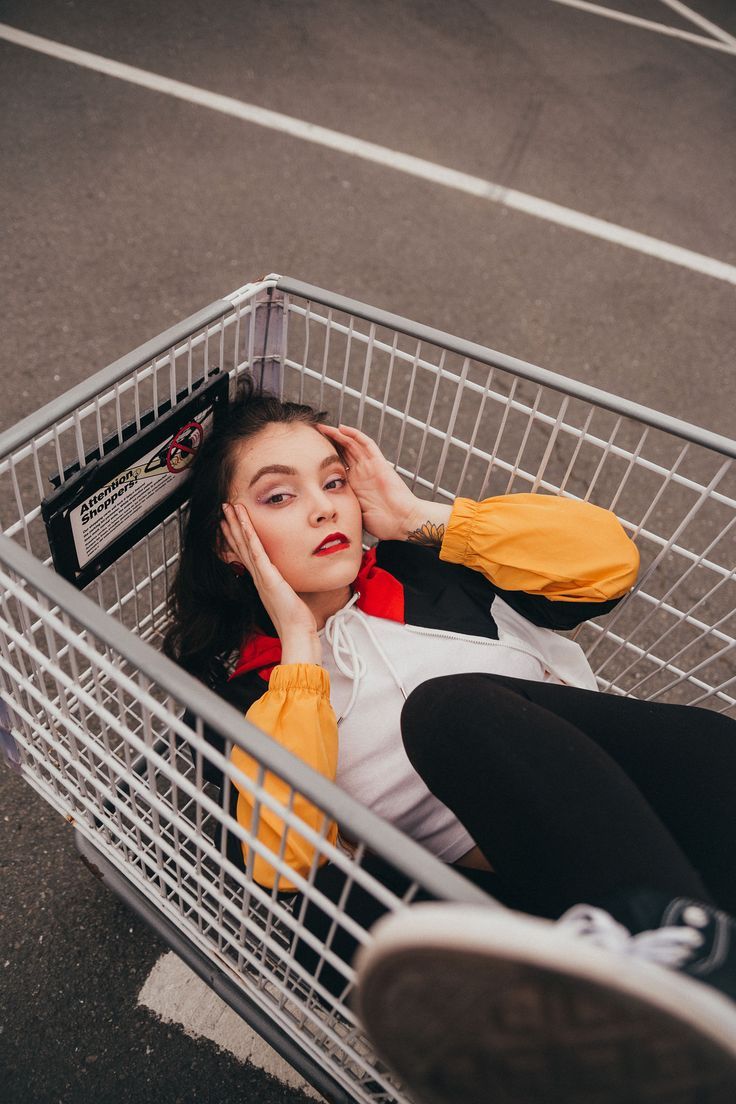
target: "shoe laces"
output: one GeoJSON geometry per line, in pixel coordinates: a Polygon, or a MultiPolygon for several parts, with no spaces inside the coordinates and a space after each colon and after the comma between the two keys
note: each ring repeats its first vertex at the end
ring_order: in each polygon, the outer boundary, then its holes
{"type": "Polygon", "coordinates": [[[582,904],[571,908],[557,921],[558,925],[573,935],[587,940],[603,949],[651,961],[672,968],[682,968],[704,942],[704,935],[695,928],[687,925],[665,926],[633,935],[626,927],[618,922],[605,910],[582,904]]]}

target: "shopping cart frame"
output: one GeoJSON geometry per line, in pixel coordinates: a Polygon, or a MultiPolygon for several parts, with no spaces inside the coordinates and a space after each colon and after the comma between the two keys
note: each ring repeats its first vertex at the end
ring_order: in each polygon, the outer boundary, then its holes
{"type": "MultiPolygon", "coordinates": [[[[309,320],[313,304],[345,318],[363,320],[370,328],[360,336],[368,366],[357,374],[362,386],[348,385],[348,356],[343,371],[341,397],[349,394],[358,421],[381,404],[369,391],[370,358],[377,331],[403,335],[422,346],[444,351],[437,370],[442,376],[445,353],[505,374],[545,391],[658,431],[718,458],[715,474],[701,486],[691,476],[681,476],[682,486],[693,487],[697,502],[730,509],[733,500],[719,488],[736,454],[735,441],[506,355],[297,280],[271,275],[218,300],[105,368],[0,435],[0,473],[14,481],[13,496],[21,503],[16,469],[27,446],[69,423],[75,432],[74,417],[137,373],[189,344],[191,360],[192,338],[245,308],[250,311],[247,371],[258,386],[279,390],[288,364],[284,319],[291,300],[305,303],[298,318],[309,320]]],[[[217,729],[231,746],[243,747],[267,769],[288,778],[307,797],[330,812],[351,837],[388,856],[415,883],[440,898],[479,903],[492,907],[494,903],[460,876],[283,751],[213,693],[192,680],[151,645],[54,572],[47,557],[44,563],[32,553],[28,531],[39,520],[35,511],[21,509],[0,537],[0,589],[5,588],[5,601],[21,601],[21,590],[34,594],[36,631],[44,618],[71,610],[75,625],[149,679],[175,701],[185,704],[203,724],[217,729]]],[[[405,1099],[398,1087],[393,1097],[385,1082],[374,1087],[369,1076],[355,1083],[330,1068],[264,1006],[247,995],[234,973],[231,960],[219,957],[164,913],[154,894],[129,879],[124,861],[96,845],[97,826],[63,804],[49,782],[30,770],[25,775],[30,784],[75,824],[78,849],[91,869],[166,941],[230,1005],[330,1101],[405,1099]]],[[[426,426],[413,478],[429,493],[444,493],[439,478],[456,430],[460,399],[456,398],[444,430],[433,435],[446,437],[436,480],[419,474],[428,437],[426,426]]],[[[710,551],[730,530],[732,518],[700,555],[683,549],[691,571],[707,565],[719,568],[717,589],[733,580],[733,572],[710,560],[710,551]]],[[[21,644],[6,644],[0,686],[5,709],[14,710],[13,658],[21,644]]],[[[526,406],[559,434],[565,416],[543,415],[539,399],[518,401],[510,391],[509,406],[526,406]]],[[[689,515],[664,545],[657,564],[677,546],[689,515]]],[[[716,705],[734,706],[726,684],[712,688],[716,705]]],[[[731,644],[717,617],[702,636],[725,635],[725,651],[731,644]]],[[[614,435],[601,451],[600,465],[619,450],[614,435]]],[[[537,489],[548,490],[543,477],[553,448],[546,447],[537,489]]],[[[684,614],[697,628],[701,623],[699,614],[684,614]]],[[[241,367],[236,353],[230,372],[235,376],[241,367]]],[[[630,471],[642,457],[634,448],[630,471]]],[[[659,608],[669,612],[669,590],[659,608]]],[[[305,352],[301,389],[308,372],[305,352]]],[[[339,329],[354,333],[352,321],[339,329]]],[[[519,456],[530,439],[526,430],[519,456]]],[[[56,622],[50,632],[62,631],[56,622]]]]}
{"type": "MultiPolygon", "coordinates": [[[[206,723],[227,735],[233,745],[243,747],[276,773],[288,776],[294,765],[291,757],[216,695],[189,676],[159,652],[133,637],[66,581],[57,577],[17,545],[3,537],[0,541],[0,562],[56,604],[71,603],[81,624],[132,662],[139,663],[144,653],[148,675],[182,700],[206,723]],[[246,744],[243,738],[243,724],[251,738],[246,744]]],[[[287,1034],[257,1003],[248,999],[233,981],[232,976],[165,917],[145,895],[131,885],[122,870],[103,855],[82,825],[69,813],[66,819],[74,829],[76,847],[89,870],[149,925],[164,942],[244,1020],[332,1104],[351,1104],[354,1098],[287,1034]]],[[[331,806],[343,829],[357,839],[371,839],[375,847],[386,854],[396,853],[396,866],[439,898],[475,904],[493,905],[487,896],[392,827],[361,806],[328,781],[310,770],[300,778],[300,791],[320,805],[331,806]]]]}

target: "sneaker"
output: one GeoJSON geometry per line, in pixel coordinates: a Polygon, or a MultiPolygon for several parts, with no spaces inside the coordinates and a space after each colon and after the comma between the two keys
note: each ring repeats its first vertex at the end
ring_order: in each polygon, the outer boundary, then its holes
{"type": "Polygon", "coordinates": [[[611,905],[619,918],[624,918],[631,931],[619,923],[607,912],[587,905],[577,905],[564,914],[557,923],[572,934],[589,940],[602,948],[646,959],[681,971],[712,986],[736,1002],[736,924],[733,919],[713,906],[690,898],[671,899],[660,892],[643,890],[618,897],[611,905]]]}
{"type": "MultiPolygon", "coordinates": [[[[593,919],[594,937],[580,938],[581,916],[554,923],[503,909],[434,903],[413,906],[381,920],[373,930],[376,939],[358,955],[358,1011],[380,1055],[424,1104],[724,1104],[736,1102],[736,1006],[727,996],[645,956],[599,944],[605,913],[593,919]]],[[[693,935],[680,939],[680,949],[697,950],[693,935]]],[[[624,929],[627,944],[636,938],[624,929]]]]}

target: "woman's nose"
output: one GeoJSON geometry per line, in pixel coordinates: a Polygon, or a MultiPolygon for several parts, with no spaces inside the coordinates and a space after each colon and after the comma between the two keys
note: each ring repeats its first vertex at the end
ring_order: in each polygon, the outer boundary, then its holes
{"type": "Polygon", "coordinates": [[[311,518],[313,522],[318,523],[336,515],[336,505],[334,499],[325,492],[320,492],[315,495],[311,508],[311,518]]]}

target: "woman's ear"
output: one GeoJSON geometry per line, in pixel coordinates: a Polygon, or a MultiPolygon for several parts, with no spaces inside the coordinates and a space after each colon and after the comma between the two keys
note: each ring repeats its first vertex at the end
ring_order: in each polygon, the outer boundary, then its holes
{"type": "Polygon", "coordinates": [[[215,546],[215,552],[218,558],[225,564],[235,561],[239,559],[238,555],[234,552],[226,536],[221,527],[217,531],[215,546]]]}
{"type": "Polygon", "coordinates": [[[242,562],[238,553],[234,551],[225,533],[221,527],[217,533],[215,545],[215,552],[220,561],[225,564],[236,578],[241,578],[249,573],[246,567],[242,562]]]}

